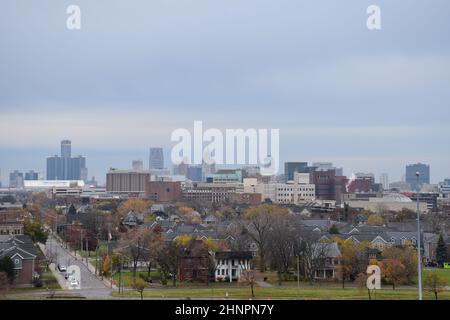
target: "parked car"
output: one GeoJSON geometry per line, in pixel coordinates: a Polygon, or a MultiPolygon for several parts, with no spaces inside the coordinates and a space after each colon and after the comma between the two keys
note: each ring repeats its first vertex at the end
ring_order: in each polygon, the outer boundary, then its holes
{"type": "Polygon", "coordinates": [[[58,270],[61,272],[66,272],[67,270],[66,266],[61,264],[58,264],[58,270]]]}

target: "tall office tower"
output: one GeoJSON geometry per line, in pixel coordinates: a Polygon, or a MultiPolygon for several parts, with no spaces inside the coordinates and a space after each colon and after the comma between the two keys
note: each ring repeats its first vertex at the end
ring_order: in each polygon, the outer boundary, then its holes
{"type": "Polygon", "coordinates": [[[383,173],[380,175],[379,182],[382,186],[384,190],[388,190],[389,188],[389,182],[388,175],[387,173],[383,173]]]}
{"type": "Polygon", "coordinates": [[[23,187],[23,173],[18,171],[19,170],[15,170],[15,171],[10,173],[9,178],[9,187],[12,188],[19,188],[23,187]]]}
{"type": "Polygon", "coordinates": [[[64,140],[62,141],[61,142],[61,157],[64,158],[71,158],[71,141],[69,140],[64,140]]]}
{"type": "Polygon", "coordinates": [[[143,170],[143,161],[141,160],[133,160],[132,163],[132,169],[135,170],[143,170]]]}
{"type": "Polygon", "coordinates": [[[86,158],[82,156],[75,157],[71,157],[71,142],[68,140],[63,140],[61,143],[61,156],[56,155],[51,157],[47,157],[47,180],[82,180],[86,181],[88,172],[86,166],[86,158]]]}
{"type": "Polygon", "coordinates": [[[150,148],[149,165],[149,169],[163,169],[164,167],[164,163],[163,148],[158,148],[160,147],[156,148],[150,148]]]}
{"type": "Polygon", "coordinates": [[[38,173],[32,170],[31,170],[25,173],[25,180],[38,180],[38,173]]]}
{"type": "Polygon", "coordinates": [[[420,191],[421,186],[424,184],[430,184],[430,166],[425,164],[419,163],[415,164],[411,164],[406,166],[405,179],[406,183],[410,185],[412,190],[416,191],[420,191]],[[419,179],[417,182],[416,172],[420,172],[419,179]]]}
{"type": "Polygon", "coordinates": [[[284,170],[285,176],[285,180],[288,181],[292,181],[294,178],[294,172],[303,173],[310,173],[313,169],[313,167],[309,167],[307,162],[285,162],[285,172],[284,170]]]}

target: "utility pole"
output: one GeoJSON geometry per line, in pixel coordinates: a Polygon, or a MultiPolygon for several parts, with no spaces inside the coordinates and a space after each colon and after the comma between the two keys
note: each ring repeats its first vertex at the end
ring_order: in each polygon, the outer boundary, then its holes
{"type": "Polygon", "coordinates": [[[299,301],[300,297],[300,268],[300,264],[299,259],[300,261],[299,255],[297,255],[297,298],[299,301]]]}
{"type": "Polygon", "coordinates": [[[416,171],[417,183],[416,203],[417,209],[417,233],[418,239],[417,243],[418,243],[417,247],[418,265],[418,288],[419,300],[422,300],[422,290],[421,259],[421,242],[420,221],[420,217],[419,196],[419,182],[420,172],[416,171]]]}
{"type": "Polygon", "coordinates": [[[83,243],[83,231],[81,227],[80,225],[80,258],[82,263],[82,259],[83,243]]]}

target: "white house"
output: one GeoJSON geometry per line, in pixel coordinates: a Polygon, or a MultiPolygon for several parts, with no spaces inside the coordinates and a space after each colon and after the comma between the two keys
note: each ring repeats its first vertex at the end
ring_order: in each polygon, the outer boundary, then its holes
{"type": "Polygon", "coordinates": [[[214,258],[216,262],[215,279],[217,281],[223,280],[231,282],[234,281],[240,281],[243,271],[251,269],[252,252],[248,251],[231,251],[229,252],[215,252],[214,258]]]}

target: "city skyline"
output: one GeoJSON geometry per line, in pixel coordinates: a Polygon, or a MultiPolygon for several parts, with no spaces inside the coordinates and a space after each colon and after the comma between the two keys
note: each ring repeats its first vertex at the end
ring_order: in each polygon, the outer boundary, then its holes
{"type": "MultiPolygon", "coordinates": [[[[142,158],[143,168],[149,168],[149,151],[152,147],[134,152],[130,152],[125,155],[119,153],[112,150],[83,152],[78,146],[72,154],[82,154],[86,159],[86,166],[89,172],[87,179],[94,177],[101,185],[105,185],[106,181],[106,174],[110,168],[125,169],[133,169],[133,161],[142,158]],[[92,165],[89,153],[93,156],[92,165]],[[110,158],[110,161],[105,160],[110,158]]],[[[315,159],[303,159],[285,160],[281,154],[281,164],[278,175],[284,174],[285,167],[285,162],[306,162],[310,167],[315,163],[331,163],[335,168],[342,169],[345,176],[349,177],[353,174],[360,173],[371,173],[375,175],[377,182],[382,174],[387,174],[389,178],[389,183],[401,181],[405,178],[406,167],[410,165],[423,163],[430,166],[430,184],[436,184],[448,178],[450,174],[446,176],[435,173],[433,165],[426,161],[413,161],[405,163],[392,173],[389,171],[384,170],[377,171],[370,167],[357,166],[353,167],[349,167],[329,159],[322,158],[320,162],[315,159]]],[[[43,163],[41,166],[37,165],[32,165],[29,157],[25,157],[28,161],[29,165],[11,167],[1,166],[4,158],[3,156],[0,160],[0,181],[3,186],[8,186],[9,182],[9,174],[16,170],[25,173],[29,171],[36,171],[42,179],[46,178],[45,162],[51,152],[46,155],[43,159],[37,159],[37,163],[43,163]]],[[[172,170],[172,165],[169,160],[171,151],[169,147],[162,146],[163,151],[164,167],[172,170]]],[[[65,141],[73,141],[64,139],[59,141],[61,144],[65,141]]],[[[232,167],[244,167],[245,165],[231,166],[232,167]]],[[[218,168],[224,168],[227,166],[218,166],[218,168]]],[[[58,149],[62,152],[62,146],[58,149]]]]}

